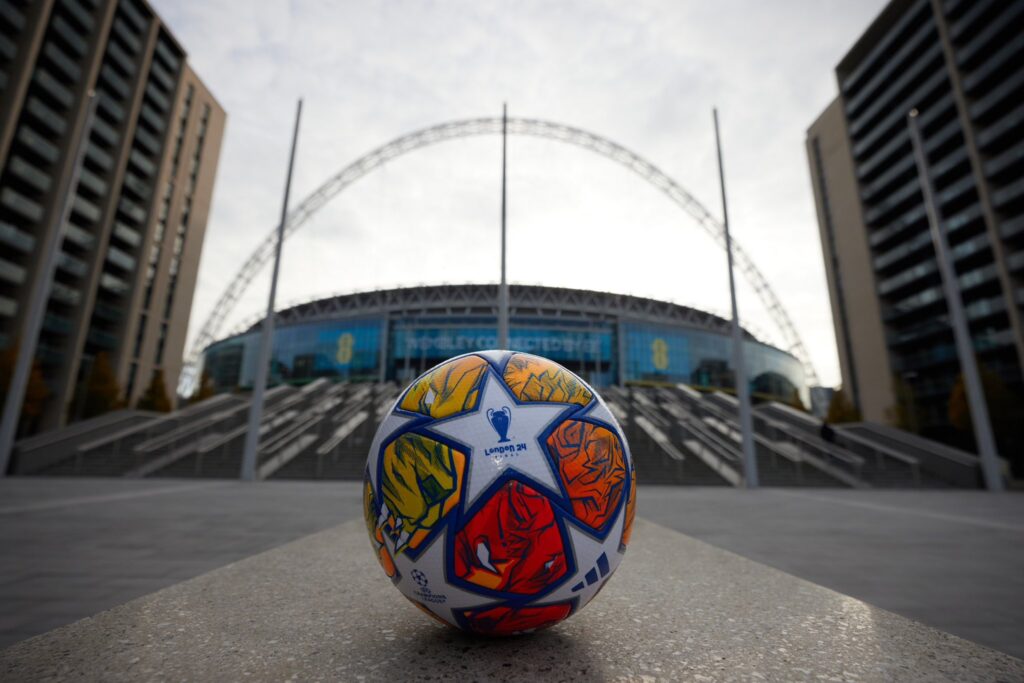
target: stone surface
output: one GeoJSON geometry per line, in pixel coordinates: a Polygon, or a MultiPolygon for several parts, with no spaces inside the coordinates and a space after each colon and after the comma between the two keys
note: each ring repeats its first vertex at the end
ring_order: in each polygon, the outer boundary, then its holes
{"type": "Polygon", "coordinates": [[[20,643],[0,653],[0,676],[3,680],[76,679],[107,680],[333,680],[575,680],[714,680],[727,679],[928,680],[1022,680],[1024,672],[1022,661],[922,625],[640,519],[631,548],[606,590],[578,615],[545,632],[509,639],[479,639],[435,624],[403,599],[375,564],[361,521],[350,522],[227,566],[92,617],[20,643]]]}
{"type": "Polygon", "coordinates": [[[958,491],[763,489],[755,491],[668,487],[643,487],[639,499],[639,514],[683,533],[888,610],[1019,657],[1024,657],[1024,495],[1013,493],[993,495],[983,491],[958,491]]]}
{"type": "Polygon", "coordinates": [[[0,481],[0,648],[93,614],[361,515],[361,488],[357,482],[273,482],[249,485],[237,481],[11,478],[0,481]]]}

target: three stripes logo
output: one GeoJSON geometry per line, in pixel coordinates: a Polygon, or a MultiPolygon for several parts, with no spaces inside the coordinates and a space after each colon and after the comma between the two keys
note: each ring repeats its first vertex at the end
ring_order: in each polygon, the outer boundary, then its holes
{"type": "Polygon", "coordinates": [[[605,578],[609,573],[609,564],[606,554],[602,553],[597,560],[596,567],[592,567],[585,576],[583,581],[581,581],[572,587],[572,592],[576,592],[583,589],[586,586],[592,585],[601,579],[605,578]]]}

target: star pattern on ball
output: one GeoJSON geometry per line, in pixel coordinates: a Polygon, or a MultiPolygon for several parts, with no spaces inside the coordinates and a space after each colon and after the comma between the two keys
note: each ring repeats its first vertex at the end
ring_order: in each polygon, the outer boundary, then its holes
{"type": "Polygon", "coordinates": [[[560,495],[560,489],[554,472],[542,446],[542,436],[573,407],[565,404],[531,403],[517,403],[505,384],[492,373],[488,373],[477,410],[463,415],[431,424],[429,430],[461,444],[470,452],[464,510],[472,507],[482,493],[505,473],[515,472],[548,489],[552,494],[560,495]],[[514,416],[505,424],[501,414],[514,416]],[[515,405],[514,414],[509,410],[515,405]],[[484,444],[474,448],[472,444],[484,444]]]}

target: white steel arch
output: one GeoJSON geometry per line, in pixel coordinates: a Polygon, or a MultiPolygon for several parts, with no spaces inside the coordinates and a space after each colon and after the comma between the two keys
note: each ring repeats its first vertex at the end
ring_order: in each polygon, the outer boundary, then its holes
{"type": "MultiPolygon", "coordinates": [[[[395,139],[369,152],[344,168],[308,196],[288,214],[284,233],[286,238],[295,232],[329,201],[350,185],[388,161],[418,149],[449,140],[479,135],[500,134],[502,130],[501,116],[451,121],[418,130],[395,139]]],[[[579,128],[544,120],[525,118],[508,118],[508,133],[555,140],[593,151],[629,169],[660,190],[692,217],[719,246],[725,246],[723,225],[699,202],[670,177],[648,161],[617,143],[579,128]]],[[[187,391],[194,384],[197,362],[202,350],[216,339],[226,318],[256,275],[273,258],[276,226],[246,260],[221,296],[200,330],[187,354],[178,389],[187,391]]],[[[739,244],[733,239],[735,265],[758,296],[781,333],[785,348],[802,363],[808,384],[818,385],[818,377],[805,347],[788,314],[760,271],[739,244]]]]}

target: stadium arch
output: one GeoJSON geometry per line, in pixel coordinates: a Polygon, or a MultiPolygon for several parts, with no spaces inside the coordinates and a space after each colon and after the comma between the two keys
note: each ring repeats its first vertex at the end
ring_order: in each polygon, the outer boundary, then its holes
{"type": "MultiPolygon", "coordinates": [[[[397,138],[374,149],[343,168],[306,197],[287,215],[284,232],[285,238],[295,233],[320,209],[349,186],[389,161],[419,149],[450,140],[483,135],[502,134],[502,117],[483,117],[451,121],[423,128],[397,138]]],[[[507,134],[549,139],[589,150],[615,162],[633,172],[658,189],[687,213],[721,248],[725,248],[724,226],[697,200],[669,176],[643,157],[611,140],[585,130],[551,121],[530,118],[508,117],[507,134]]],[[[198,359],[204,348],[216,340],[227,317],[258,273],[273,258],[277,229],[275,225],[241,267],[219,298],[189,349],[179,382],[179,392],[187,393],[195,381],[198,359]]],[[[818,385],[818,377],[806,349],[789,315],[761,272],[734,238],[732,242],[735,265],[761,301],[782,337],[782,348],[797,358],[803,366],[808,385],[818,385]]]]}

